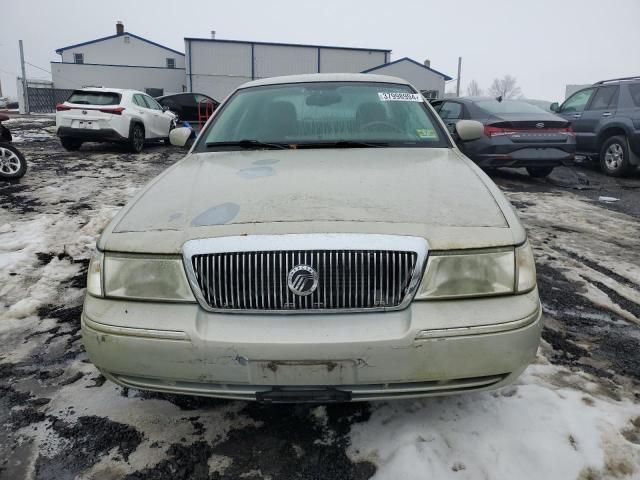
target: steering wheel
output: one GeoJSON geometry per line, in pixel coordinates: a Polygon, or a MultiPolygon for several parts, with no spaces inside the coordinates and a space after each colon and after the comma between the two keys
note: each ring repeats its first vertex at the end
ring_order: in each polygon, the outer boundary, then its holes
{"type": "Polygon", "coordinates": [[[395,124],[385,121],[372,121],[361,126],[361,130],[369,130],[374,129],[378,131],[385,130],[385,128],[381,129],[375,127],[386,127],[386,130],[390,130],[394,131],[398,133],[406,133],[400,128],[395,124]]]}

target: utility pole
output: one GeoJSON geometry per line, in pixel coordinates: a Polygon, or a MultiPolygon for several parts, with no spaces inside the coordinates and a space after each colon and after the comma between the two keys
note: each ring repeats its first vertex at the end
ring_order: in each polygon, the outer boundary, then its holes
{"type": "Polygon", "coordinates": [[[23,44],[22,40],[19,40],[19,47],[21,68],[24,105],[25,113],[28,114],[30,113],[28,94],[28,90],[24,59],[23,44]]]}
{"type": "Polygon", "coordinates": [[[458,57],[458,70],[457,77],[456,96],[459,97],[460,95],[460,91],[461,73],[462,57],[458,57]]]}
{"type": "Polygon", "coordinates": [[[2,88],[1,77],[0,80],[0,97],[2,97],[2,88]]]}

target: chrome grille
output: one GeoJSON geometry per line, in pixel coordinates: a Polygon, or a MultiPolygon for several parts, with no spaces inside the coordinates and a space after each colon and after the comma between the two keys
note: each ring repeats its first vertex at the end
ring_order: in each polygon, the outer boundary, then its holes
{"type": "Polygon", "coordinates": [[[318,250],[305,250],[227,252],[195,254],[191,256],[191,264],[197,285],[204,300],[209,308],[219,310],[267,311],[388,309],[400,306],[408,295],[416,267],[418,253],[411,251],[383,250],[318,250]],[[292,268],[299,265],[309,266],[317,272],[317,289],[305,297],[294,293],[288,287],[288,275],[292,268]]]}

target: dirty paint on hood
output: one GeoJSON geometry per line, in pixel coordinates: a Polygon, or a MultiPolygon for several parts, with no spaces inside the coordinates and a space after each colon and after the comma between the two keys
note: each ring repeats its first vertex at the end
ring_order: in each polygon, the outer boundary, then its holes
{"type": "Polygon", "coordinates": [[[285,222],[328,222],[406,223],[438,226],[489,227],[509,227],[492,194],[471,167],[451,149],[396,148],[362,149],[338,149],[214,152],[191,155],[153,182],[128,209],[114,228],[113,233],[190,229],[204,226],[285,222]]]}

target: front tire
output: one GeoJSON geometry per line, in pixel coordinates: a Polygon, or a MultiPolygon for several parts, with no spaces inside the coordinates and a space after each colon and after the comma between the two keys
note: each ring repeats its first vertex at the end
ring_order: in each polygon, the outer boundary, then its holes
{"type": "Polygon", "coordinates": [[[130,148],[133,153],[140,153],[144,146],[145,135],[144,128],[139,124],[134,124],[131,129],[129,140],[129,144],[130,148]]]}
{"type": "Polygon", "coordinates": [[[26,173],[27,167],[27,162],[23,154],[16,148],[12,145],[6,144],[0,144],[0,178],[7,179],[17,179],[22,177],[26,173]]]}
{"type": "Polygon", "coordinates": [[[603,172],[610,176],[619,177],[627,175],[633,168],[629,161],[629,153],[627,140],[625,136],[613,136],[606,140],[603,145],[600,154],[600,166],[603,172]]]}
{"type": "Polygon", "coordinates": [[[546,177],[551,174],[554,169],[554,167],[526,167],[526,169],[530,176],[534,178],[542,178],[546,177]]]}
{"type": "Polygon", "coordinates": [[[59,139],[61,140],[61,144],[65,150],[70,151],[75,151],[79,150],[83,142],[80,140],[72,138],[63,137],[63,138],[59,139]]]}

